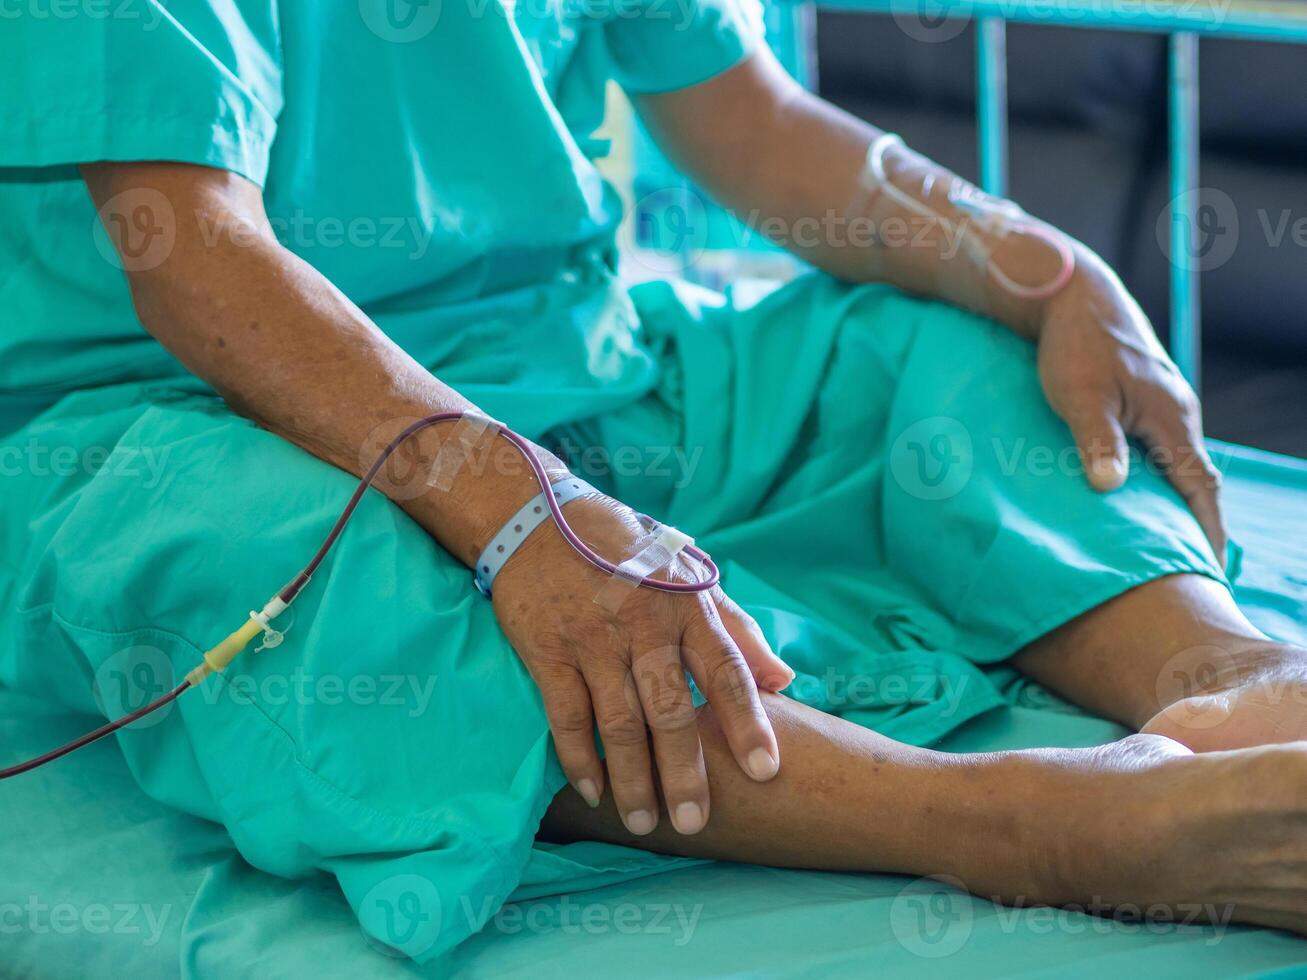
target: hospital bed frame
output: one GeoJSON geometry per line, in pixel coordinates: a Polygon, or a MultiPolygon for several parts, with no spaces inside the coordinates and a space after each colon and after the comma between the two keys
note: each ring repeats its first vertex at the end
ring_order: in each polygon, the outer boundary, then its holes
{"type": "MultiPolygon", "coordinates": [[[[1007,192],[1007,140],[1006,22],[1011,21],[1075,28],[1102,28],[1167,34],[1169,38],[1168,104],[1169,108],[1170,262],[1170,348],[1175,362],[1196,389],[1199,385],[1201,312],[1197,261],[1188,258],[1198,254],[1193,245],[1198,225],[1199,116],[1198,54],[1201,36],[1307,43],[1307,4],[1290,0],[817,0],[817,6],[840,11],[976,19],[977,113],[980,182],[985,190],[1003,197],[1007,192]]],[[[793,3],[793,36],[811,37],[812,2],[793,3]]],[[[815,60],[810,48],[799,47],[794,69],[801,79],[815,79],[815,60]]]]}

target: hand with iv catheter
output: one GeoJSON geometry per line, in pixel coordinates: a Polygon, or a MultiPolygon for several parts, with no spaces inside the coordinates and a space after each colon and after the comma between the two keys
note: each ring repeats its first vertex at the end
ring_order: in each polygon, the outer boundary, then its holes
{"type": "MultiPolygon", "coordinates": [[[[920,874],[948,871],[982,894],[1049,903],[1194,899],[1241,903],[1240,917],[1304,930],[1302,821],[1307,762],[1300,745],[1284,745],[1288,712],[1270,699],[1279,684],[1187,695],[1158,717],[1156,677],[1175,651],[1234,641],[1269,681],[1304,676],[1301,655],[1270,645],[1241,619],[1222,583],[1197,575],[1169,575],[1116,597],[1024,651],[1019,667],[1037,681],[1103,716],[1155,733],[1098,748],[956,755],[918,749],[774,693],[789,672],[713,582],[710,564],[683,548],[654,575],[681,595],[640,586],[580,553],[559,524],[535,531],[504,568],[493,591],[494,612],[546,697],[557,752],[576,788],[556,792],[539,832],[552,839],[606,840],[668,853],[799,867],[920,874]],[[1208,751],[1188,752],[1185,712],[1209,711],[1208,698],[1229,702],[1228,723],[1199,733],[1208,751]],[[685,711],[682,667],[689,664],[710,700],[704,709],[685,711]],[[620,601],[615,615],[594,599],[616,587],[620,601]],[[595,716],[607,766],[594,761],[595,716]],[[1256,892],[1214,892],[1213,880],[1256,892]],[[1293,871],[1267,881],[1268,866],[1293,871]]],[[[434,473],[473,406],[405,354],[322,276],[274,240],[256,187],[238,177],[202,167],[127,163],[86,166],[83,173],[113,235],[111,201],[139,186],[163,192],[178,214],[204,214],[204,228],[246,225],[255,233],[235,248],[233,235],[214,241],[182,227],[164,264],[128,276],[141,321],[245,416],[344,470],[363,475],[394,446],[415,473],[434,473]]],[[[803,251],[829,271],[848,279],[882,279],[959,304],[969,303],[1038,342],[1057,370],[1081,364],[1086,376],[1056,380],[1107,404],[1093,388],[1115,372],[1101,370],[1136,348],[1140,375],[1152,370],[1150,349],[1111,275],[1077,245],[1070,279],[1058,284],[1059,249],[1017,227],[1018,215],[998,242],[967,253],[886,247],[803,251]]],[[[736,154],[732,181],[776,213],[809,214],[837,196],[848,214],[894,206],[893,194],[866,195],[867,162],[879,134],[837,117],[819,126],[820,107],[779,87],[753,86],[743,116],[792,159],[736,154]]],[[[544,482],[567,481],[564,465],[537,447],[486,432],[474,440],[480,465],[459,467],[447,489],[418,492],[382,467],[377,486],[463,562],[472,563],[544,482]]],[[[407,780],[417,754],[443,769],[451,755],[480,767],[507,720],[483,714],[463,743],[456,729],[468,713],[430,714],[368,776],[420,808],[440,802],[407,780]]],[[[573,534],[597,553],[617,560],[645,546],[640,517],[614,500],[584,495],[562,506],[573,534]]],[[[530,765],[549,770],[549,793],[558,787],[526,677],[511,662],[463,675],[464,684],[500,687],[510,697],[489,701],[532,718],[530,765]]],[[[243,753],[260,746],[243,730],[223,732],[209,745],[202,705],[197,710],[136,740],[148,763],[165,737],[191,737],[196,750],[243,753]]],[[[907,151],[884,143],[886,177],[939,208],[985,208],[941,171],[931,184],[906,179],[907,151]]],[[[307,577],[321,553],[269,603],[208,655],[217,667],[278,620],[279,604],[326,582],[307,577]]],[[[759,67],[757,60],[700,87],[642,101],[647,115],[706,96],[717,105],[720,138],[730,144],[731,103],[721,93],[759,67]]],[[[398,619],[411,617],[337,556],[339,609],[380,641],[383,632],[349,606],[352,595],[398,619]]],[[[343,771],[369,769],[356,717],[337,729],[343,771]]],[[[469,582],[466,594],[450,587],[460,618],[484,639],[494,627],[469,582]]],[[[327,642],[314,649],[348,671],[352,655],[392,653],[392,646],[327,642]]],[[[272,671],[309,649],[293,641],[260,655],[272,671]]],[[[243,483],[278,496],[281,474],[260,469],[243,483]]],[[[820,542],[795,535],[793,553],[820,558],[820,542]]],[[[240,426],[252,441],[286,459],[286,447],[240,426]]],[[[275,555],[283,538],[270,526],[262,555],[275,555]]],[[[693,117],[667,143],[692,141],[693,117]]],[[[693,166],[712,167],[720,149],[707,148],[693,166]]],[[[330,729],[341,715],[315,711],[313,721],[330,729]]],[[[865,339],[879,324],[864,318],[856,335],[865,339]]],[[[943,236],[956,225],[925,221],[943,236]]],[[[1022,355],[1016,381],[1031,380],[1022,355]]],[[[495,635],[495,657],[512,655],[495,635]]],[[[260,766],[264,786],[278,771],[260,766]]]]}
{"type": "MultiPolygon", "coordinates": [[[[1039,342],[1041,375],[1054,408],[1070,423],[1100,490],[1118,484],[1125,431],[1189,450],[1198,461],[1201,486],[1175,468],[1172,474],[1216,546],[1221,532],[1214,485],[1197,437],[1195,406],[1121,285],[1091,253],[1004,204],[973,193],[954,176],[804,92],[762,51],[721,76],[687,90],[638,98],[639,108],[674,157],[727,205],[790,221],[834,210],[851,217],[925,219],[925,246],[853,248],[831,241],[794,250],[836,276],[883,281],[975,309],[1039,342]],[[961,231],[966,248],[947,248],[961,231]]],[[[553,534],[536,534],[507,567],[494,599],[499,620],[542,691],[561,760],[577,792],[593,804],[608,782],[629,830],[648,832],[657,821],[659,789],[677,830],[693,833],[708,820],[708,790],[682,666],[689,668],[723,722],[736,763],[756,780],[776,774],[779,752],[756,692],[783,688],[791,673],[744,614],[682,554],[659,572],[669,583],[691,586],[692,597],[641,587],[625,597],[618,614],[602,617],[591,597],[609,576],[553,534]],[[608,756],[604,770],[590,736],[596,720],[608,756]]],[[[244,413],[324,459],[357,474],[369,468],[358,449],[384,420],[463,412],[473,407],[415,363],[311,268],[276,243],[255,187],[229,173],[166,163],[88,166],[85,174],[98,203],[142,185],[166,193],[179,213],[219,212],[253,230],[252,244],[229,249],[179,233],[174,253],[160,266],[129,277],[141,319],[180,359],[244,413]],[[341,412],[340,392],[351,395],[356,410],[341,412]]],[[[461,475],[445,493],[398,494],[380,472],[378,482],[453,554],[470,564],[507,516],[566,469],[538,447],[527,447],[538,467],[522,467],[517,447],[500,439],[480,473],[461,475]]],[[[566,510],[580,538],[620,560],[638,550],[645,535],[637,515],[615,501],[580,499],[566,510]]],[[[402,450],[434,460],[449,434],[435,424],[411,435],[402,450]]],[[[219,661],[264,629],[257,616],[215,650],[219,661]]]]}
{"type": "Polygon", "coordinates": [[[765,49],[728,71],[689,90],[638,96],[635,105],[649,129],[674,162],[722,206],[813,265],[852,282],[880,281],[970,310],[1000,323],[1037,344],[1040,378],[1048,403],[1069,427],[1093,488],[1105,492],[1118,488],[1129,474],[1129,437],[1139,440],[1192,510],[1222,565],[1228,542],[1219,501],[1220,476],[1204,447],[1199,401],[1161,345],[1145,315],[1112,270],[1088,248],[1009,202],[994,198],[908,148],[903,141],[843,112],[799,86],[765,49]],[[807,234],[814,227],[832,229],[830,234],[807,234]]]}
{"type": "MultiPolygon", "coordinates": [[[[176,215],[201,215],[249,233],[209,240],[198,222],[177,221],[174,248],[160,265],[128,274],[133,300],[143,325],[193,372],[210,383],[237,411],[362,480],[310,563],[229,637],[208,651],[185,682],[150,707],[160,708],[227,664],[261,634],[276,645],[276,618],[310,582],[370,485],[389,495],[453,555],[471,566],[511,515],[569,473],[555,456],[508,430],[482,431],[458,447],[475,407],[411,359],[323,276],[276,241],[256,186],[229,172],[191,165],[148,163],[87,165],[82,174],[98,206],[131,208],[134,192],[143,189],[166,196],[176,215]],[[410,480],[385,464],[402,452],[410,480]]],[[[535,532],[507,564],[492,593],[496,613],[543,695],[560,759],[577,793],[595,806],[608,788],[632,833],[653,831],[662,802],[679,832],[696,833],[709,819],[708,789],[685,670],[719,711],[738,765],[753,779],[769,780],[781,765],[776,740],[757,693],[787,686],[794,673],[771,651],[757,626],[721,591],[711,558],[689,545],[662,563],[632,577],[625,560],[645,553],[649,531],[641,517],[619,502],[595,494],[561,505],[548,499],[554,526],[535,532]],[[606,752],[601,764],[592,735],[596,724],[606,752]]],[[[137,712],[33,762],[41,765],[134,721],[137,712]]],[[[33,764],[0,771],[0,777],[19,775],[33,764]]],[[[114,213],[104,214],[107,229],[114,235],[114,213]]]]}

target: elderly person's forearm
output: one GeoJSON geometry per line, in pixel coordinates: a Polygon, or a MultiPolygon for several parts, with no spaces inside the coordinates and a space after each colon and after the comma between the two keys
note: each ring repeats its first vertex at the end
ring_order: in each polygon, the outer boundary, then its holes
{"type": "MultiPolygon", "coordinates": [[[[134,192],[147,187],[166,194],[176,216],[175,245],[160,265],[127,273],[142,324],[194,373],[208,382],[238,411],[341,469],[360,475],[406,423],[437,412],[470,410],[475,406],[418,364],[319,272],[277,242],[265,216],[258,187],[228,172],[179,164],[95,164],[83,170],[97,205],[130,207],[134,192]],[[223,229],[221,235],[204,234],[204,229],[223,229]]],[[[489,447],[489,464],[457,476],[447,494],[427,489],[424,479],[453,426],[435,426],[414,436],[401,450],[406,472],[385,468],[376,482],[455,555],[470,564],[500,523],[539,490],[526,464],[506,441],[489,447]]],[[[567,471],[554,456],[538,448],[537,454],[552,477],[567,471]]]]}

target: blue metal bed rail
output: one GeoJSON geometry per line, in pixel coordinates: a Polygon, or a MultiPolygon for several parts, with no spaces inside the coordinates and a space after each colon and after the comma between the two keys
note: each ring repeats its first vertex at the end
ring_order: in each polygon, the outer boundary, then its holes
{"type": "Polygon", "coordinates": [[[1199,382],[1201,314],[1198,271],[1194,241],[1198,218],[1198,58],[1200,36],[1307,43],[1307,4],[1297,0],[816,0],[822,8],[936,20],[965,19],[977,22],[977,115],[980,177],[983,188],[994,194],[1007,195],[1007,90],[1005,41],[1007,21],[1068,27],[1112,29],[1169,34],[1168,96],[1171,218],[1169,258],[1170,284],[1171,353],[1183,374],[1197,387],[1199,382]]]}

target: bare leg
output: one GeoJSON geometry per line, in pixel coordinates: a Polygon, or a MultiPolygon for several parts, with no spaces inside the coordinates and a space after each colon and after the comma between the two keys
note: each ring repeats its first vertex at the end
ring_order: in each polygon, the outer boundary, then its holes
{"type": "Polygon", "coordinates": [[[608,793],[593,812],[571,789],[559,794],[545,819],[545,833],[555,839],[597,838],[669,853],[765,863],[778,866],[924,873],[939,866],[962,870],[979,883],[1026,893],[1038,888],[1033,871],[1042,861],[1023,838],[1021,813],[1035,801],[1011,776],[1001,756],[955,756],[906,746],[778,695],[770,695],[764,700],[784,759],[780,774],[765,785],[745,778],[731,759],[710,708],[700,708],[699,724],[709,778],[712,813],[704,831],[692,836],[679,835],[664,821],[648,836],[636,837],[624,828],[608,793]],[[972,844],[977,837],[996,842],[983,856],[972,844]]]}
{"type": "Polygon", "coordinates": [[[1138,587],[1094,609],[1028,646],[1013,662],[1033,678],[1093,712],[1148,732],[1166,735],[1199,752],[1307,739],[1307,651],[1271,641],[1244,617],[1225,588],[1206,577],[1188,574],[1166,577],[1138,587]]]}
{"type": "Polygon", "coordinates": [[[714,808],[705,830],[694,836],[679,835],[663,820],[652,834],[637,838],[624,827],[609,796],[593,811],[570,789],[562,790],[547,815],[541,835],[552,840],[598,839],[667,853],[804,868],[953,875],[982,897],[1038,903],[1211,905],[1215,914],[1307,931],[1307,753],[1294,745],[1195,755],[1169,739],[1145,735],[1093,749],[954,755],[912,748],[776,695],[765,699],[784,759],[780,775],[761,785],[740,772],[709,710],[701,711],[699,723],[714,808]]]}

